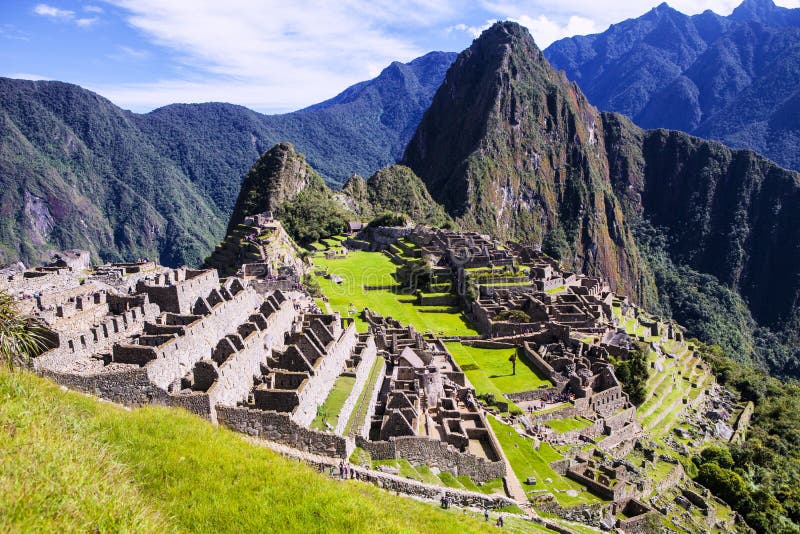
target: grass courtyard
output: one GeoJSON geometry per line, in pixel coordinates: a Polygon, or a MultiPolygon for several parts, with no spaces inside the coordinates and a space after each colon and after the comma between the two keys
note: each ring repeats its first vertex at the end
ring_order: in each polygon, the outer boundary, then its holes
{"type": "Polygon", "coordinates": [[[490,349],[474,347],[455,342],[449,342],[445,345],[478,393],[493,393],[497,399],[504,399],[506,394],[526,391],[553,386],[550,381],[539,376],[533,367],[528,364],[522,357],[518,357],[516,364],[516,374],[512,374],[512,364],[509,360],[510,356],[516,352],[516,348],[498,349],[490,349]]]}
{"type": "Polygon", "coordinates": [[[448,510],[393,495],[365,483],[333,481],[308,466],[286,459],[236,433],[211,424],[182,410],[158,407],[127,410],[78,393],[62,391],[59,387],[26,371],[9,372],[4,366],[0,367],[0,532],[343,532],[446,532],[461,533],[485,531],[485,522],[467,516],[459,509],[448,510]]]}
{"type": "Polygon", "coordinates": [[[322,276],[316,276],[321,288],[333,310],[341,313],[343,317],[354,316],[359,331],[367,331],[367,325],[359,315],[365,307],[384,316],[390,316],[404,324],[410,324],[423,333],[427,332],[447,336],[469,336],[479,334],[467,321],[459,309],[443,306],[418,306],[414,295],[401,293],[401,288],[393,276],[397,268],[385,254],[352,250],[346,257],[330,259],[318,256],[313,258],[315,270],[324,270],[328,273],[340,276],[343,281],[339,284],[322,276]],[[356,309],[358,313],[351,315],[351,309],[356,309]],[[381,289],[365,289],[369,287],[381,289]]]}

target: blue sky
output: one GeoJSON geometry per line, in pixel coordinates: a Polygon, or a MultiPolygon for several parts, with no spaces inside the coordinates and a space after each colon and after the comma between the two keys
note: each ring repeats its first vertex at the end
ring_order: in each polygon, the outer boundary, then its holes
{"type": "MultiPolygon", "coordinates": [[[[604,31],[609,24],[640,15],[658,4],[659,0],[371,0],[301,1],[215,0],[50,0],[46,1],[0,0],[0,75],[27,79],[55,79],[78,84],[100,93],[122,107],[142,112],[174,102],[228,101],[268,113],[290,111],[330,98],[351,84],[374,77],[393,60],[407,61],[432,50],[461,51],[491,20],[514,19],[528,27],[541,48],[560,37],[604,31]]],[[[710,9],[728,15],[740,0],[673,0],[670,5],[688,14],[710,9]]],[[[800,0],[778,0],[776,4],[800,8],[800,0]]]]}

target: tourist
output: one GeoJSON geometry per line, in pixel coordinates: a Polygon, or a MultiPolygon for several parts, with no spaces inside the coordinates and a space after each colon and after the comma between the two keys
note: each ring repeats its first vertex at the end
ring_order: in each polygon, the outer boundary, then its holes
{"type": "Polygon", "coordinates": [[[503,517],[504,516],[500,515],[495,525],[501,528],[504,526],[504,522],[503,517]]]}
{"type": "Polygon", "coordinates": [[[489,512],[488,507],[485,506],[484,509],[484,513],[485,521],[487,521],[488,523],[489,517],[489,512]]]}

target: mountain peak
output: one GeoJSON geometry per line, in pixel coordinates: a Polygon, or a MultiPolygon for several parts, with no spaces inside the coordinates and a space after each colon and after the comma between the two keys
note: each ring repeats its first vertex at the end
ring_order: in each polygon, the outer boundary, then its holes
{"type": "Polygon", "coordinates": [[[516,22],[507,20],[496,22],[491,26],[482,32],[481,35],[473,42],[484,45],[495,46],[500,46],[511,45],[513,42],[517,46],[521,45],[528,48],[540,51],[528,29],[516,22]]]}
{"type": "Polygon", "coordinates": [[[744,0],[732,13],[729,18],[743,22],[747,21],[768,22],[769,16],[779,9],[772,0],[744,0]]]}
{"type": "Polygon", "coordinates": [[[229,231],[244,220],[246,216],[267,211],[275,212],[283,202],[290,200],[307,187],[324,188],[324,181],[307,163],[304,155],[296,151],[290,142],[280,142],[267,151],[258,159],[244,179],[229,225],[229,231]]]}
{"type": "Polygon", "coordinates": [[[607,218],[619,208],[604,199],[601,192],[609,189],[607,167],[594,155],[603,148],[602,122],[596,109],[591,106],[575,84],[571,84],[562,73],[553,69],[536,46],[529,32],[517,23],[500,21],[487,29],[454,62],[406,150],[403,161],[423,180],[434,199],[441,203],[463,228],[541,246],[548,235],[564,236],[564,261],[574,269],[592,273],[602,269],[615,284],[622,284],[623,278],[636,279],[624,254],[631,238],[624,228],[607,218]],[[608,228],[615,228],[617,242],[612,244],[608,228]],[[584,216],[587,209],[600,215],[588,219],[584,216]],[[593,250],[585,256],[577,250],[593,250]]]}

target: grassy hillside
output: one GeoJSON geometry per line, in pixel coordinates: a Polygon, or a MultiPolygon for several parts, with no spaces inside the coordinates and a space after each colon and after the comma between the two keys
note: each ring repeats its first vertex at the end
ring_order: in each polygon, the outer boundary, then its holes
{"type": "Polygon", "coordinates": [[[108,531],[367,532],[480,532],[484,524],[455,510],[443,511],[434,506],[391,495],[365,483],[332,481],[308,467],[283,458],[246,440],[242,436],[178,410],[150,407],[130,411],[72,392],[68,392],[25,371],[10,372],[0,368],[0,532],[60,531],[108,531]]]}

